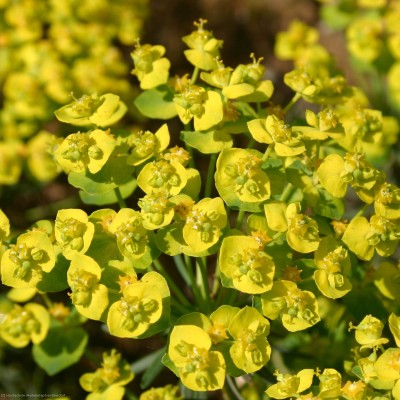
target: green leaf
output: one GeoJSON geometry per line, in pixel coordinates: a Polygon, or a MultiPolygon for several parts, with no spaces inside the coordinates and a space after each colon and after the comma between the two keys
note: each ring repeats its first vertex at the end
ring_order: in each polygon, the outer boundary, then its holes
{"type": "MultiPolygon", "coordinates": [[[[83,190],[79,190],[79,195],[82,201],[86,204],[96,205],[101,206],[118,203],[118,199],[114,189],[107,192],[97,193],[89,193],[83,190]]],[[[134,178],[126,183],[119,186],[120,193],[122,198],[125,199],[129,197],[135,190],[137,186],[137,182],[134,178]]]]}
{"type": "Polygon", "coordinates": [[[149,118],[166,120],[175,117],[177,113],[173,99],[174,94],[169,86],[165,85],[160,85],[160,86],[143,92],[135,99],[134,104],[138,109],[141,114],[149,118]]]}
{"type": "Polygon", "coordinates": [[[319,190],[319,199],[314,207],[315,213],[332,219],[340,220],[344,212],[344,202],[341,198],[337,198],[333,196],[328,192],[324,190],[319,190]]]}
{"type": "Polygon", "coordinates": [[[183,141],[188,145],[198,150],[204,154],[218,153],[225,148],[232,147],[233,143],[232,139],[229,134],[221,130],[211,130],[206,132],[190,131],[181,131],[183,141]]]}
{"type": "Polygon", "coordinates": [[[66,329],[65,327],[58,327],[50,330],[45,340],[38,345],[34,345],[32,351],[35,362],[46,371],[48,375],[52,376],[69,367],[79,361],[85,350],[88,340],[88,334],[82,328],[76,327],[66,329]]]}
{"type": "Polygon", "coordinates": [[[165,368],[161,361],[165,353],[165,348],[163,348],[151,354],[152,358],[151,357],[151,362],[142,376],[140,383],[140,388],[145,389],[149,387],[161,372],[165,368]]]}
{"type": "Polygon", "coordinates": [[[70,262],[65,258],[61,252],[56,256],[56,264],[54,268],[48,273],[44,273],[41,281],[37,284],[37,289],[42,292],[58,292],[63,290],[68,287],[67,278],[67,272],[70,262]]]}
{"type": "Polygon", "coordinates": [[[103,194],[110,191],[119,186],[131,182],[134,169],[134,167],[127,165],[126,160],[127,155],[124,157],[111,157],[104,166],[101,171],[95,174],[91,174],[90,172],[86,172],[85,174],[73,172],[69,173],[68,177],[68,181],[71,185],[88,193],[89,194],[103,194]]]}

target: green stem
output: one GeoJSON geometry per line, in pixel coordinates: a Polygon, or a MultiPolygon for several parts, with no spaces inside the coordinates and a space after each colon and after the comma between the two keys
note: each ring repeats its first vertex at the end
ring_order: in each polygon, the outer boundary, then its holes
{"type": "Polygon", "coordinates": [[[228,375],[226,376],[226,380],[227,386],[226,384],[225,390],[229,391],[228,395],[230,399],[244,400],[244,399],[241,395],[233,379],[228,375]]]}
{"type": "Polygon", "coordinates": [[[283,110],[286,114],[294,105],[301,97],[302,96],[298,93],[296,93],[283,110]]]}
{"type": "MultiPolygon", "coordinates": [[[[192,147],[188,145],[185,142],[185,149],[189,154],[190,158],[188,164],[189,167],[191,168],[195,168],[194,152],[192,147]]],[[[184,125],[184,130],[186,131],[190,131],[192,130],[191,125],[192,124],[188,123],[184,125]]]]}
{"type": "Polygon", "coordinates": [[[114,188],[114,192],[117,198],[118,203],[120,208],[126,208],[127,206],[123,198],[120,190],[119,187],[115,187],[117,188],[114,188]]]}
{"type": "Polygon", "coordinates": [[[188,274],[186,266],[180,254],[173,256],[173,259],[176,267],[181,276],[185,282],[187,286],[190,286],[191,283],[190,278],[188,274]]]}
{"type": "Polygon", "coordinates": [[[239,210],[239,211],[236,222],[236,229],[238,229],[240,230],[242,226],[244,217],[245,217],[245,211],[243,210],[239,210]]]}
{"type": "Polygon", "coordinates": [[[211,293],[211,297],[214,298],[218,291],[221,285],[220,278],[220,274],[219,263],[217,260],[217,263],[214,275],[212,288],[211,293]]]}
{"type": "Polygon", "coordinates": [[[171,298],[171,307],[176,309],[181,315],[187,314],[193,311],[193,310],[188,308],[188,306],[185,306],[178,301],[178,300],[171,298]]]}
{"type": "Polygon", "coordinates": [[[369,208],[371,204],[366,204],[353,216],[352,220],[363,215],[368,208],[369,208]]]}
{"type": "Polygon", "coordinates": [[[280,197],[280,201],[285,202],[289,199],[293,189],[294,188],[292,184],[289,181],[286,186],[280,197]]]}
{"type": "Polygon", "coordinates": [[[192,74],[192,76],[190,82],[193,85],[196,81],[199,74],[200,69],[197,67],[196,66],[192,74]]]}
{"type": "Polygon", "coordinates": [[[53,307],[53,303],[52,302],[46,293],[40,293],[41,296],[47,308],[49,309],[53,307]]]}
{"type": "Polygon", "coordinates": [[[157,259],[152,261],[154,266],[157,270],[166,280],[168,285],[174,293],[178,299],[183,305],[190,306],[190,303],[186,297],[166,271],[161,262],[157,259]]]}
{"type": "Polygon", "coordinates": [[[204,198],[211,197],[213,188],[214,180],[214,175],[216,164],[217,157],[217,153],[213,153],[210,157],[209,164],[206,181],[204,194],[204,198]]]}
{"type": "Polygon", "coordinates": [[[201,294],[198,286],[197,285],[196,278],[193,272],[192,265],[191,261],[189,256],[185,255],[184,256],[186,265],[186,269],[188,273],[188,275],[190,279],[190,287],[192,291],[196,304],[201,308],[199,309],[203,309],[203,303],[201,294]]]}
{"type": "Polygon", "coordinates": [[[202,280],[202,284],[200,289],[206,309],[207,314],[211,312],[212,307],[211,302],[210,288],[209,285],[207,269],[207,262],[206,257],[199,257],[197,260],[197,264],[199,268],[202,280]]]}
{"type": "Polygon", "coordinates": [[[269,155],[273,149],[274,147],[274,143],[270,143],[272,144],[269,144],[262,158],[262,160],[263,162],[267,160],[269,156],[269,155]]]}
{"type": "Polygon", "coordinates": [[[255,146],[257,142],[252,138],[251,139],[249,142],[246,147],[247,149],[251,149],[255,146]]]}

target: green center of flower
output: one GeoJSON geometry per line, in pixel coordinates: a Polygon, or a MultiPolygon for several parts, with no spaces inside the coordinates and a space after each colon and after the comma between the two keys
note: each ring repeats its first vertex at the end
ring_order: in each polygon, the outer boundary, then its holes
{"type": "Polygon", "coordinates": [[[255,178],[257,174],[261,171],[260,164],[261,166],[261,159],[255,156],[248,156],[242,158],[235,162],[225,165],[224,171],[229,177],[233,178],[236,185],[235,191],[238,193],[242,193],[244,189],[251,194],[256,195],[260,193],[260,186],[259,182],[255,178]]]}
{"type": "Polygon", "coordinates": [[[196,373],[196,381],[199,386],[204,387],[208,387],[208,375],[207,370],[209,367],[210,363],[208,350],[194,345],[186,342],[182,340],[177,344],[175,348],[180,355],[186,359],[185,364],[183,368],[183,373],[196,373]]]}
{"type": "Polygon", "coordinates": [[[152,174],[150,178],[149,183],[153,188],[158,189],[168,185],[173,187],[180,185],[181,181],[174,168],[170,163],[164,160],[159,161],[152,164],[152,174]]]}
{"type": "Polygon", "coordinates": [[[318,229],[316,223],[309,217],[305,215],[301,214],[295,214],[289,221],[289,229],[295,234],[304,239],[309,240],[318,240],[318,229]]]}
{"type": "Polygon", "coordinates": [[[340,272],[341,272],[341,265],[344,260],[347,256],[347,250],[346,250],[341,246],[330,252],[322,259],[321,266],[328,274],[334,274],[340,272]]]}
{"type": "Polygon", "coordinates": [[[34,247],[29,247],[24,243],[14,245],[11,249],[10,248],[9,257],[12,262],[17,265],[12,275],[16,278],[25,280],[29,281],[32,277],[32,274],[41,274],[41,271],[38,267],[38,263],[43,262],[46,254],[42,249],[34,247]]]}
{"type": "Polygon", "coordinates": [[[121,299],[120,306],[120,311],[125,318],[123,323],[123,327],[128,330],[132,330],[136,328],[140,323],[150,323],[150,316],[157,310],[159,306],[156,300],[151,298],[140,298],[136,296],[125,296],[121,299]]]}
{"type": "Polygon", "coordinates": [[[71,105],[72,110],[76,113],[81,117],[90,117],[99,106],[100,104],[100,100],[97,95],[93,95],[91,96],[84,94],[83,96],[77,99],[73,99],[75,100],[72,106],[71,105]]]}
{"type": "Polygon", "coordinates": [[[241,253],[236,253],[235,255],[231,256],[229,261],[237,267],[234,274],[235,278],[239,280],[246,276],[254,283],[260,283],[264,280],[261,274],[257,269],[261,267],[262,263],[263,253],[256,249],[246,249],[241,253]]]}
{"type": "Polygon", "coordinates": [[[141,220],[138,218],[133,218],[128,222],[121,224],[115,234],[117,239],[118,244],[123,248],[130,254],[136,254],[140,253],[147,244],[148,238],[142,226],[141,220]]]}
{"type": "Polygon", "coordinates": [[[81,305],[85,306],[89,304],[91,300],[93,290],[99,279],[93,274],[89,272],[83,270],[79,270],[70,275],[71,286],[72,293],[70,295],[73,304],[77,305],[81,305]]]}
{"type": "Polygon", "coordinates": [[[148,218],[150,222],[156,225],[160,225],[164,220],[164,215],[168,209],[168,197],[166,192],[162,191],[158,192],[153,192],[147,195],[138,201],[138,204],[141,209],[143,214],[148,218]]]}
{"type": "Polygon", "coordinates": [[[207,93],[205,89],[199,86],[193,85],[189,83],[189,84],[183,86],[181,92],[175,95],[174,100],[177,104],[186,110],[189,116],[200,116],[204,112],[204,108],[203,104],[207,98],[207,93]]]}
{"type": "Polygon", "coordinates": [[[34,333],[38,333],[40,330],[40,324],[35,317],[33,313],[17,305],[16,305],[13,310],[9,313],[3,323],[2,329],[4,329],[10,336],[17,337],[25,335],[30,336],[34,333]]]}
{"type": "Polygon", "coordinates": [[[69,135],[66,139],[68,147],[62,154],[63,158],[72,162],[76,162],[80,161],[85,163],[89,162],[88,158],[99,159],[101,158],[103,154],[102,150],[98,147],[93,139],[88,134],[79,132],[74,134],[69,135]]]}
{"type": "Polygon", "coordinates": [[[157,145],[157,139],[154,134],[149,131],[141,131],[133,134],[128,143],[132,146],[131,153],[132,155],[138,158],[142,158],[152,155],[157,145]]]}
{"type": "Polygon", "coordinates": [[[219,228],[213,222],[218,218],[218,214],[215,212],[208,212],[205,210],[196,208],[192,208],[188,213],[186,217],[186,225],[192,229],[196,231],[200,232],[202,242],[208,242],[213,240],[215,234],[218,234],[219,228]]]}
{"type": "Polygon", "coordinates": [[[83,248],[84,244],[83,236],[86,230],[86,224],[74,218],[68,218],[64,220],[56,220],[56,227],[60,233],[60,238],[64,246],[68,246],[73,250],[79,251],[83,248]]]}

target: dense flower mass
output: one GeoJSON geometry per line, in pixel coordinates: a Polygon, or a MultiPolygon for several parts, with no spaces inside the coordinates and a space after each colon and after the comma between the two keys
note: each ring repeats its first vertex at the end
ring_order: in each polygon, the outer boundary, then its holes
{"type": "MultiPolygon", "coordinates": [[[[85,371],[78,381],[88,400],[173,400],[197,398],[249,399],[362,400],[400,399],[400,265],[398,260],[400,236],[400,191],[396,173],[398,158],[394,148],[399,132],[398,114],[386,115],[399,107],[399,6],[396,0],[324,0],[320,7],[325,19],[346,30],[348,49],[366,75],[375,70],[386,86],[376,96],[369,96],[377,80],[361,88],[350,85],[320,41],[318,29],[295,20],[276,37],[275,56],[294,65],[282,78],[293,97],[287,104],[275,104],[278,85],[269,80],[263,58],[250,53],[250,62],[229,67],[221,59],[223,42],[206,28],[206,19],[197,20],[194,31],[182,38],[189,70],[175,76],[166,46],[141,42],[129,27],[131,9],[121,0],[106,7],[106,2],[47,1],[35,8],[31,0],[0,1],[0,23],[7,27],[0,41],[20,48],[14,61],[31,68],[40,84],[18,64],[14,73],[7,61],[4,70],[4,109],[0,113],[0,184],[15,186],[27,171],[38,182],[50,182],[62,173],[71,187],[70,197],[48,207],[35,207],[26,212],[27,228],[20,228],[0,209],[0,269],[1,273],[0,320],[1,358],[10,347],[30,349],[35,363],[51,377],[78,363],[85,371]],[[120,86],[120,59],[107,52],[107,43],[117,39],[131,47],[132,74],[141,90],[132,97],[120,86]],[[92,14],[113,19],[123,11],[118,28],[92,26],[86,38],[82,25],[63,25],[75,15],[83,24],[92,14]],[[81,84],[66,80],[66,67],[55,57],[59,52],[73,67],[70,72],[81,84]],[[99,86],[76,96],[85,80],[97,79],[99,86]],[[84,72],[85,59],[77,57],[84,50],[94,74],[91,79],[84,72]],[[45,111],[56,102],[54,127],[45,111]],[[139,112],[151,121],[125,122],[139,112]],[[110,79],[94,73],[103,65],[110,79]],[[48,40],[36,46],[34,41],[43,36],[48,40]],[[51,11],[44,23],[41,13],[51,11]]],[[[8,50],[0,49],[0,60],[8,60],[8,50]]]]}

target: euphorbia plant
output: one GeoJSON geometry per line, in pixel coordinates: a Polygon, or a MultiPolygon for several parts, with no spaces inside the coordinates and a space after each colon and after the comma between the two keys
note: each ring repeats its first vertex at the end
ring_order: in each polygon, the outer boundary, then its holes
{"type": "Polygon", "coordinates": [[[19,348],[32,341],[34,360],[52,376],[76,363],[83,355],[90,356],[84,322],[92,319],[95,327],[105,329],[113,337],[136,341],[157,336],[161,347],[139,360],[123,360],[116,349],[104,353],[102,366],[81,376],[80,383],[90,399],[140,398],[149,399],[208,398],[212,391],[228,398],[305,398],[336,399],[399,398],[398,347],[400,341],[397,249],[400,238],[399,188],[373,163],[391,152],[385,137],[398,135],[394,119],[371,107],[365,96],[339,73],[330,56],[318,43],[317,33],[299,22],[277,38],[276,54],[295,61],[295,69],[284,76],[284,81],[295,93],[287,105],[272,104],[274,84],[265,77],[265,66],[252,54],[250,63],[226,68],[221,59],[221,43],[200,19],[194,32],[182,39],[189,48],[184,53],[193,70],[182,76],[172,77],[165,47],[137,42],[132,54],[135,74],[143,90],[134,104],[146,117],[160,121],[156,132],[123,127],[121,119],[128,107],[116,94],[86,94],[55,112],[57,119],[77,127],[76,132],[55,141],[50,150],[55,164],[67,174],[69,183],[78,189],[82,203],[98,208],[90,213],[78,208],[59,209],[53,220],[38,221],[21,234],[11,235],[8,217],[0,213],[0,236],[2,243],[1,275],[3,284],[12,288],[0,322],[0,338],[19,348]],[[166,366],[175,376],[167,386],[150,388],[166,366]],[[133,393],[127,384],[142,372],[142,393],[133,393]],[[171,129],[167,120],[175,118],[183,125],[180,133],[171,129]],[[392,343],[381,334],[388,321],[392,343]],[[296,116],[295,103],[302,102],[306,110],[296,116]],[[64,296],[64,305],[54,302],[55,291],[64,296]],[[357,330],[353,341],[346,328],[357,330]],[[338,352],[329,354],[331,341],[338,352]],[[63,341],[68,341],[69,351],[65,352],[63,341]],[[372,142],[380,149],[370,152],[372,142]]]}

